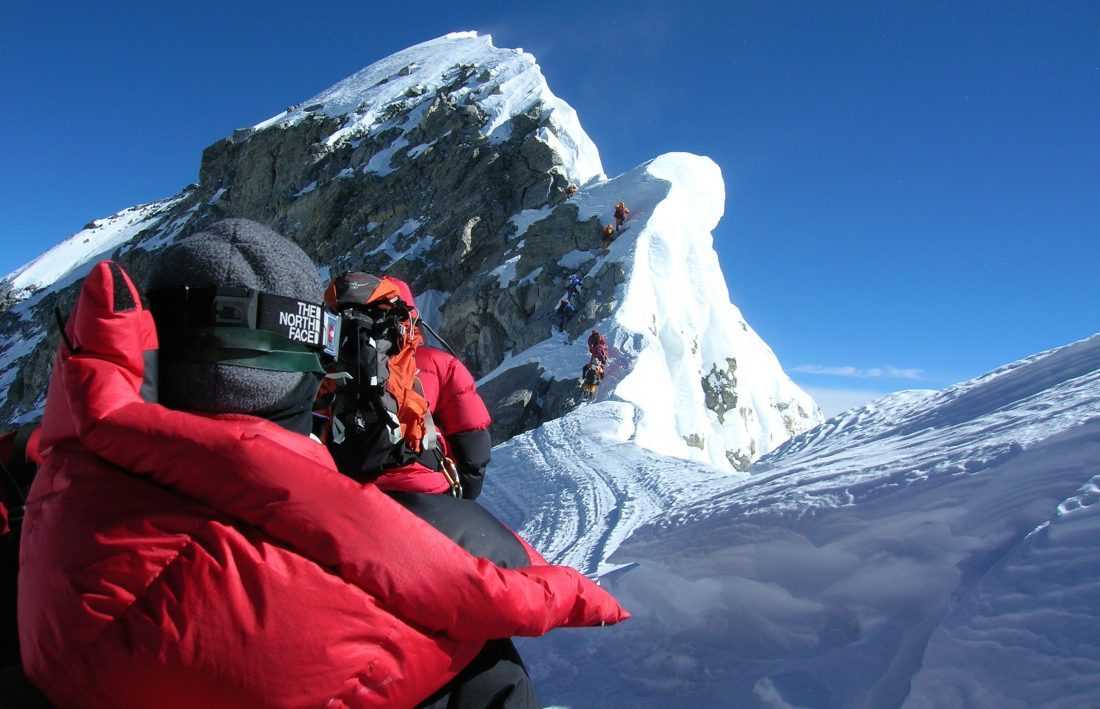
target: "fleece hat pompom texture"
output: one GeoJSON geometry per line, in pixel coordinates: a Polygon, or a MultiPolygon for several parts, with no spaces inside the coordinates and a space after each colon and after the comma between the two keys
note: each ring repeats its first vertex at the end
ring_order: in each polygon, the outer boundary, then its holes
{"type": "MultiPolygon", "coordinates": [[[[147,291],[180,287],[242,287],[306,301],[321,302],[323,287],[317,267],[301,248],[264,225],[246,219],[234,218],[217,222],[167,248],[159,257],[147,284],[147,291]]],[[[165,352],[161,359],[160,380],[160,401],[171,408],[212,413],[241,413],[262,415],[299,403],[288,400],[313,395],[306,391],[318,382],[316,375],[262,370],[227,364],[185,362],[172,359],[171,353],[165,352]]]]}

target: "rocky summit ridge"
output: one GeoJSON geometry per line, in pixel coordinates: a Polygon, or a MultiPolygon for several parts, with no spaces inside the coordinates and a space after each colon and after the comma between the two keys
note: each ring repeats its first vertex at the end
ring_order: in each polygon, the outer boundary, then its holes
{"type": "Polygon", "coordinates": [[[612,356],[600,398],[626,402],[634,410],[634,441],[645,448],[731,470],[746,470],[751,461],[822,420],[817,406],[785,374],[774,355],[730,302],[711,234],[724,210],[724,185],[717,164],[696,155],[668,153],[610,180],[604,174],[598,151],[570,106],[552,94],[533,56],[521,50],[496,48],[489,37],[470,32],[452,34],[397,52],[269,119],[214,143],[203,152],[198,182],[167,199],[99,219],[0,282],[0,419],[11,425],[40,415],[56,336],[52,311],[70,306],[82,275],[101,257],[118,259],[141,283],[157,250],[225,217],[247,217],[270,225],[301,245],[328,275],[351,269],[391,273],[410,282],[426,319],[452,344],[471,368],[494,416],[494,440],[500,442],[580,406],[577,377],[587,357],[584,341],[594,326],[607,335],[612,356]],[[570,274],[583,277],[577,313],[561,332],[552,327],[552,314],[570,274]],[[604,252],[599,234],[620,199],[633,210],[627,229],[604,252]]]}

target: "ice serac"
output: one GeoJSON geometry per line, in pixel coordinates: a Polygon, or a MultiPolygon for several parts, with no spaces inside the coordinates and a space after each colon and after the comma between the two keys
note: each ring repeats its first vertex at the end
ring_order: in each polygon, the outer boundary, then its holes
{"type": "Polygon", "coordinates": [[[222,217],[247,217],[266,223],[299,242],[327,274],[348,270],[385,271],[406,279],[424,299],[434,324],[480,378],[495,419],[493,434],[498,442],[570,412],[580,404],[577,377],[587,357],[584,341],[593,326],[611,336],[612,364],[600,398],[627,401],[638,419],[634,444],[729,470],[744,470],[751,460],[818,420],[815,405],[785,378],[774,357],[729,302],[710,234],[723,213],[724,191],[719,169],[707,159],[681,154],[666,155],[609,181],[604,174],[599,154],[571,107],[552,93],[533,56],[521,50],[495,47],[490,37],[468,32],[447,35],[397,52],[270,118],[215,142],[204,151],[198,181],[170,199],[99,220],[3,281],[0,332],[8,338],[0,351],[0,384],[6,384],[0,419],[9,422],[37,415],[56,338],[49,327],[54,307],[68,304],[77,279],[94,259],[112,255],[141,279],[158,250],[222,217]],[[569,275],[585,276],[577,314],[563,333],[551,328],[552,313],[569,275]],[[608,253],[600,251],[600,231],[620,199],[628,203],[634,217],[608,253]]]}
{"type": "Polygon", "coordinates": [[[1100,706],[1100,545],[1095,544],[1100,518],[1100,335],[1024,359],[942,391],[905,391],[843,413],[792,439],[754,464],[747,479],[705,475],[698,468],[622,444],[632,436],[633,421],[608,402],[583,409],[498,447],[485,494],[495,509],[549,549],[551,560],[564,559],[596,574],[634,614],[631,622],[594,636],[562,635],[523,647],[548,702],[579,706],[595,695],[607,707],[717,706],[762,707],[975,707],[1100,706]]]}
{"type": "Polygon", "coordinates": [[[624,376],[609,387],[613,394],[634,404],[638,412],[636,441],[656,452],[699,460],[723,468],[746,470],[750,462],[788,439],[822,421],[815,403],[786,376],[772,350],[757,336],[728,297],[728,289],[713,246],[712,232],[723,215],[725,196],[721,171],[712,160],[685,153],[672,153],[657,158],[601,192],[609,197],[618,192],[633,205],[632,225],[617,246],[627,274],[621,303],[607,325],[624,359],[624,376]]]}

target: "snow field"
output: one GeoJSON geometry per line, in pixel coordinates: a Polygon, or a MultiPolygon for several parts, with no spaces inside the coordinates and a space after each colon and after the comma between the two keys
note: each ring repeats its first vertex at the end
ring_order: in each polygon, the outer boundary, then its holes
{"type": "Polygon", "coordinates": [[[731,478],[709,467],[665,457],[633,444],[637,411],[632,404],[616,401],[603,401],[584,406],[562,418],[545,423],[536,430],[518,436],[493,449],[492,473],[484,497],[485,503],[522,534],[551,562],[570,565],[587,574],[603,574],[618,567],[605,561],[637,528],[675,504],[722,489],[731,478]]]}
{"type": "Polygon", "coordinates": [[[591,633],[560,633],[521,646],[546,700],[566,705],[621,707],[706,706],[773,707],[967,707],[1100,706],[1100,548],[1094,543],[1100,526],[1100,335],[1020,361],[942,392],[902,392],[839,416],[787,443],[760,461],[749,479],[712,475],[665,457],[654,467],[625,448],[630,440],[629,411],[587,407],[501,446],[489,475],[489,502],[562,559],[605,573],[604,582],[635,616],[629,623],[591,633]],[[567,451],[574,437],[586,443],[560,457],[542,451],[551,441],[567,451]],[[606,511],[601,496],[620,501],[627,522],[606,511]]]}

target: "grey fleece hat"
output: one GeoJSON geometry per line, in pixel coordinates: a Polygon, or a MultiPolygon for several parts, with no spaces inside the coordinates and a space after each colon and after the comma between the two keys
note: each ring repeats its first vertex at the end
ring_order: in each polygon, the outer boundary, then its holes
{"type": "MultiPolygon", "coordinates": [[[[306,301],[321,303],[323,288],[317,267],[300,247],[267,227],[251,220],[236,218],[217,222],[168,248],[159,257],[146,285],[149,291],[186,286],[195,288],[218,287],[242,287],[306,301]]],[[[162,358],[159,381],[161,402],[172,408],[200,412],[262,414],[284,408],[290,404],[311,404],[319,378],[314,374],[263,370],[225,363],[203,363],[174,360],[167,351],[162,358]],[[309,398],[308,402],[289,402],[300,398],[309,398]]]]}

